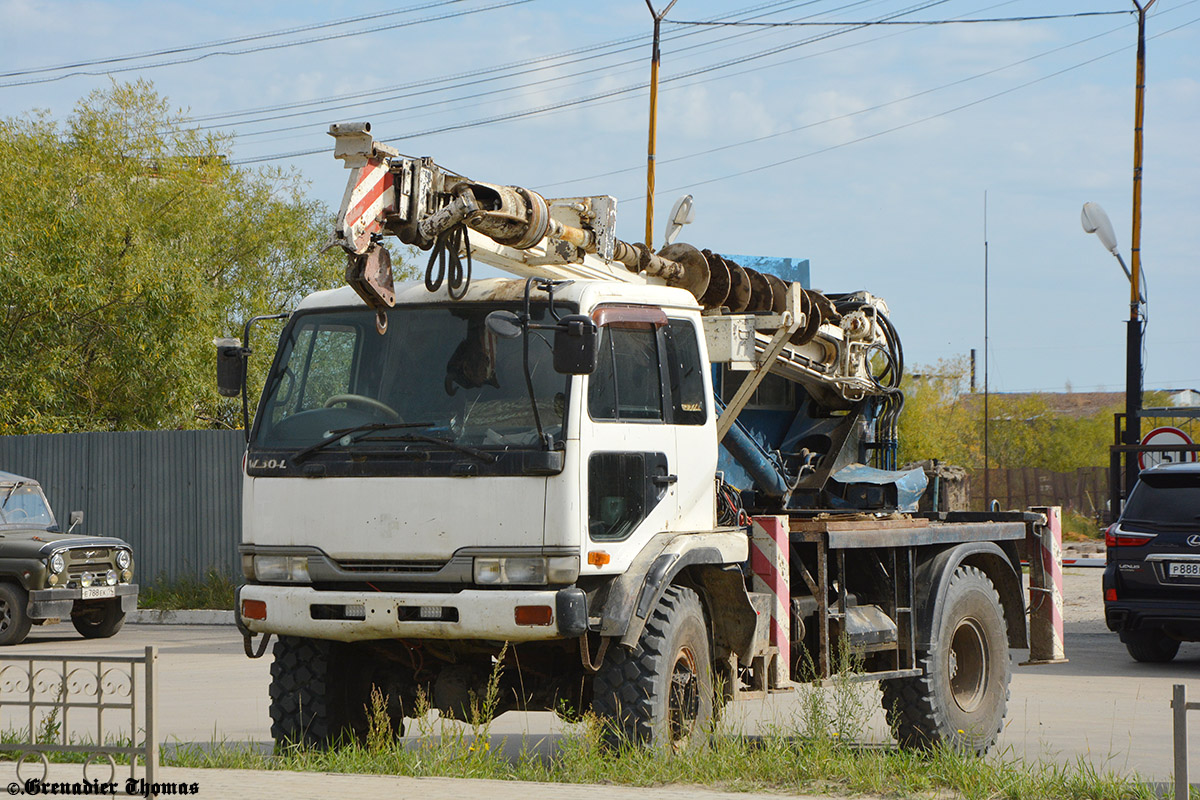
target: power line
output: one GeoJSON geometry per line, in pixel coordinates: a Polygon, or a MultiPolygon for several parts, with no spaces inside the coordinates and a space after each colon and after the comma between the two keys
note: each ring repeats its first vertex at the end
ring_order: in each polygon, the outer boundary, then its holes
{"type": "MultiPolygon", "coordinates": [[[[313,110],[257,118],[229,123],[235,125],[241,125],[309,115],[370,104],[390,101],[418,95],[451,90],[536,72],[545,68],[545,62],[611,47],[619,48],[562,63],[556,66],[563,67],[637,49],[650,36],[639,35],[548,56],[522,60],[503,65],[388,87],[315,100],[240,111],[187,118],[183,121],[204,122],[231,116],[244,116],[310,106],[324,106],[313,110]],[[530,65],[538,65],[535,69],[522,70],[479,80],[471,80],[435,89],[380,98],[366,102],[329,106],[328,104],[391,92],[425,87],[456,80],[507,71],[530,65]],[[636,42],[633,46],[619,47],[636,42]]],[[[603,70],[610,70],[624,66],[642,63],[640,59],[631,59],[618,63],[512,87],[497,89],[495,93],[511,92],[516,88],[527,88],[603,70]]],[[[813,4],[819,0],[796,3],[789,0],[778,1],[750,7],[733,13],[747,14],[764,9],[784,5],[791,8],[813,4]]],[[[259,131],[245,135],[250,136],[298,129],[293,127],[259,131]]],[[[697,30],[666,37],[669,42],[702,32],[697,30]]],[[[684,48],[678,52],[709,46],[714,42],[707,42],[684,48]]],[[[485,92],[441,102],[448,102],[485,96],[485,92]]],[[[727,37],[718,41],[724,43],[735,37],[727,37]]],[[[201,128],[208,129],[223,127],[214,125],[201,128]]]]}
{"type": "MultiPolygon", "coordinates": [[[[529,88],[534,88],[598,72],[612,73],[621,67],[643,63],[641,57],[556,76],[517,84],[481,92],[396,108],[373,115],[377,117],[513,92],[529,88]]],[[[251,124],[281,119],[306,116],[441,92],[520,75],[539,72],[542,68],[535,68],[505,75],[460,83],[454,86],[431,89],[363,102],[329,106],[318,109],[289,113],[232,123],[236,125],[251,124]]],[[[244,138],[301,130],[311,129],[310,122],[296,125],[286,126],[240,134],[244,138]]],[[[717,40],[702,42],[675,50],[675,54],[719,44],[724,46],[732,36],[717,40]]],[[[621,49],[565,63],[562,66],[628,51],[637,48],[627,47],[621,49]]],[[[221,125],[201,126],[201,131],[226,127],[221,125]]],[[[809,5],[820,0],[810,0],[797,5],[809,5]]],[[[640,83],[630,89],[644,88],[647,84],[640,83]]]]}
{"type": "MultiPolygon", "coordinates": [[[[533,116],[553,110],[575,106],[641,90],[649,84],[643,81],[632,85],[526,109],[409,133],[384,140],[390,142],[481,126],[533,116]]],[[[861,26],[850,26],[845,29],[811,36],[799,41],[777,46],[745,56],[690,70],[661,81],[668,83],[711,72],[788,51],[813,42],[859,29],[861,26]]],[[[235,165],[244,165],[317,154],[326,152],[327,148],[314,148],[283,153],[237,159],[230,162],[235,165]]],[[[949,0],[928,0],[922,3],[885,15],[881,19],[895,18],[949,2],[949,0]]]]}
{"type": "Polygon", "coordinates": [[[430,8],[464,2],[466,0],[438,0],[429,3],[335,20],[288,28],[274,31],[200,43],[138,53],[83,60],[61,64],[0,73],[0,77],[12,77],[127,61],[138,59],[158,57],[203,49],[247,42],[288,35],[392,16],[430,8]]]}
{"type": "MultiPolygon", "coordinates": [[[[905,102],[939,91],[973,81],[1111,35],[1125,28],[1118,27],[1028,57],[1017,61],[898,98],[854,111],[768,134],[670,158],[657,160],[660,165],[675,163],[788,135],[835,122],[839,122],[905,102]]],[[[547,188],[639,171],[645,167],[639,165],[632,167],[565,180],[538,186],[539,191],[547,188]]]]}
{"type": "MultiPolygon", "coordinates": [[[[1083,67],[1112,56],[1127,51],[1128,47],[1122,47],[1038,78],[981,98],[954,107],[941,112],[914,120],[880,131],[793,157],[729,174],[657,191],[656,196],[693,188],[771,169],[848,146],[877,138],[884,135],[918,125],[966,109],[1083,67]]],[[[1200,17],[1147,38],[1152,39],[1200,22],[1200,17]]],[[[625,198],[620,202],[630,202],[639,198],[625,198]]]]}
{"type": "Polygon", "coordinates": [[[695,21],[663,20],[670,23],[683,26],[726,26],[735,27],[744,26],[767,27],[829,26],[846,25],[868,26],[881,25],[902,25],[913,26],[1036,21],[1133,14],[1133,11],[1119,10],[1121,11],[1100,11],[1063,14],[990,18],[923,20],[855,21],[770,22],[712,21],[695,21]]]}
{"type": "Polygon", "coordinates": [[[175,59],[149,64],[135,65],[99,71],[75,71],[56,76],[0,83],[0,88],[5,88],[54,82],[75,76],[94,76],[193,63],[216,56],[236,56],[287,48],[301,45],[334,40],[401,28],[529,3],[534,0],[505,0],[490,5],[402,22],[298,40],[254,47],[203,53],[192,57],[175,59]]]}

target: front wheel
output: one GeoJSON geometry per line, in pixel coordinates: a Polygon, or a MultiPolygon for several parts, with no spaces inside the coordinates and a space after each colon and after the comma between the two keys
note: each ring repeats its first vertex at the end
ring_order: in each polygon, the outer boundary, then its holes
{"type": "Polygon", "coordinates": [[[1006,624],[1000,600],[990,579],[976,567],[959,566],[950,577],[931,650],[923,654],[918,664],[925,670],[922,676],[882,681],[883,703],[888,721],[902,745],[929,748],[942,744],[961,751],[984,754],[997,739],[1005,716],[1011,676],[1006,624]]]}
{"type": "Polygon", "coordinates": [[[713,717],[714,700],[711,653],[704,611],[696,592],[683,586],[669,586],[651,615],[636,648],[631,651],[617,645],[610,649],[593,683],[593,710],[605,720],[605,739],[611,745],[629,744],[659,746],[680,751],[697,743],[706,735],[713,717]]]}
{"type": "Polygon", "coordinates": [[[98,602],[76,603],[76,610],[72,611],[71,621],[78,633],[89,639],[110,638],[122,629],[126,615],[121,606],[121,600],[119,598],[98,602]]]}
{"type": "Polygon", "coordinates": [[[27,612],[28,595],[21,587],[10,583],[0,582],[0,646],[20,644],[27,637],[32,625],[32,621],[27,612]]]}

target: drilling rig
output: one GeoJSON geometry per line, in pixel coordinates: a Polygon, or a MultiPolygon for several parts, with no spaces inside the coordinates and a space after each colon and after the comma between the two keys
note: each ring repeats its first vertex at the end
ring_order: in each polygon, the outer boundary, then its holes
{"type": "MultiPolygon", "coordinates": [[[[904,353],[884,300],[865,291],[822,293],[683,242],[653,250],[618,238],[616,200],[607,196],[548,198],[524,187],[478,181],[391,149],[359,123],[331,126],[335,155],[350,172],[332,240],[347,253],[346,287],[305,297],[286,323],[247,438],[239,621],[249,656],[261,656],[275,635],[271,685],[272,731],[277,740],[321,744],[364,733],[372,690],[384,697],[398,732],[423,696],[446,716],[463,719],[498,671],[501,707],[599,714],[609,738],[680,748],[698,739],[727,701],[791,690],[797,680],[826,678],[849,663],[859,679],[882,682],[885,711],[903,743],[984,752],[995,742],[1006,711],[1011,648],[1028,646],[1018,545],[1045,520],[1037,515],[918,511],[926,474],[896,465],[904,353]],[[386,244],[391,238],[428,254],[424,280],[396,285],[386,244]],[[512,278],[475,278],[476,261],[497,268],[512,278]]],[[[232,342],[218,351],[222,392],[246,397],[247,345],[232,342]]]]}

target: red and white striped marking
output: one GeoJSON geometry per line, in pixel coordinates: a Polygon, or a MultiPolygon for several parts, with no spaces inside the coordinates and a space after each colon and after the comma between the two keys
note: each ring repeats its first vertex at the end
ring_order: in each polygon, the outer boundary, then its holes
{"type": "Polygon", "coordinates": [[[382,159],[368,159],[365,165],[352,170],[343,199],[339,215],[338,226],[345,242],[350,243],[358,254],[364,253],[370,245],[371,235],[381,231],[385,213],[395,208],[396,200],[393,175],[382,159]]]}
{"type": "Polygon", "coordinates": [[[1039,539],[1030,543],[1029,553],[1031,560],[1036,557],[1040,560],[1040,569],[1030,569],[1030,657],[1030,663],[1065,661],[1063,605],[1062,545],[1061,506],[1033,509],[1046,515],[1047,522],[1039,539]]]}
{"type": "Polygon", "coordinates": [[[775,688],[786,686],[790,679],[790,606],[789,563],[790,541],[787,516],[762,516],[753,518],[750,553],[754,592],[766,592],[772,596],[772,607],[769,631],[769,643],[778,648],[779,660],[776,669],[767,671],[775,677],[775,688]]]}

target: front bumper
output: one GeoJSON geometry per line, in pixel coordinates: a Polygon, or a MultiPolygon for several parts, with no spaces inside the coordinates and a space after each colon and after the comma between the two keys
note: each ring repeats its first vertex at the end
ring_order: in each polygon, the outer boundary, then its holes
{"type": "Polygon", "coordinates": [[[578,588],[552,589],[463,590],[455,593],[381,592],[318,590],[305,586],[247,585],[241,587],[237,612],[242,625],[250,631],[341,641],[405,638],[422,639],[481,639],[513,642],[546,640],[581,636],[587,629],[586,598],[578,588]],[[518,606],[549,607],[550,621],[544,624],[520,624],[515,620],[518,606]],[[248,619],[244,613],[247,601],[260,601],[265,604],[265,619],[248,619]],[[419,609],[440,609],[441,619],[421,619],[419,609]],[[356,618],[339,618],[338,609],[351,609],[356,618]]]}
{"type": "MultiPolygon", "coordinates": [[[[70,617],[75,602],[83,599],[81,589],[63,587],[29,591],[28,613],[32,619],[61,619],[70,617]]],[[[128,613],[137,609],[138,584],[119,584],[113,587],[114,597],[120,601],[122,612],[128,613]]]]}

